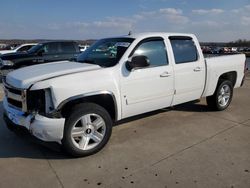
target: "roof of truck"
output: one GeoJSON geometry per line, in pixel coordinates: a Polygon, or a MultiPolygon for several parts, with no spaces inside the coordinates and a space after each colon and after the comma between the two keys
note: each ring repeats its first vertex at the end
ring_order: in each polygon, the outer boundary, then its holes
{"type": "Polygon", "coordinates": [[[40,44],[51,43],[78,43],[76,41],[68,40],[50,40],[46,41],[42,41],[38,43],[40,44]]]}
{"type": "Polygon", "coordinates": [[[123,37],[136,38],[141,38],[141,37],[143,38],[155,36],[165,36],[163,35],[168,36],[194,36],[193,34],[185,33],[177,33],[171,32],[173,33],[169,32],[147,32],[143,33],[131,33],[133,34],[123,36],[123,37]]]}

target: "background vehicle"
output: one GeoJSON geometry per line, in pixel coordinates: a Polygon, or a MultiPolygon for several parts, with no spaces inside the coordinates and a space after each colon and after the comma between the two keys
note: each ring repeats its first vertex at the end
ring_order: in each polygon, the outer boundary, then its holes
{"type": "Polygon", "coordinates": [[[31,43],[27,44],[24,44],[20,45],[15,48],[11,50],[2,50],[0,51],[0,55],[5,54],[12,53],[21,52],[25,52],[27,51],[34,46],[38,44],[36,43],[31,43]]]}
{"type": "Polygon", "coordinates": [[[88,45],[79,45],[80,51],[83,52],[87,50],[87,48],[91,47],[88,45]]]}
{"type": "Polygon", "coordinates": [[[221,47],[215,47],[217,48],[212,49],[212,54],[219,54],[224,53],[224,49],[221,47]]]}
{"type": "Polygon", "coordinates": [[[207,97],[208,106],[215,110],[224,110],[229,106],[233,95],[233,88],[240,87],[243,83],[245,71],[245,55],[239,54],[204,59],[198,40],[191,34],[165,33],[146,33],[115,38],[111,38],[99,40],[78,57],[76,62],[58,62],[19,69],[8,74],[4,82],[5,96],[3,102],[6,125],[13,128],[20,126],[27,128],[32,134],[41,140],[60,143],[67,152],[75,156],[84,156],[94,154],[104,147],[111,135],[113,122],[129,117],[151,111],[207,97]]]}
{"type": "Polygon", "coordinates": [[[0,63],[1,75],[5,75],[12,70],[27,66],[34,65],[51,62],[56,61],[69,60],[76,57],[79,53],[80,53],[79,48],[77,43],[72,41],[49,41],[51,42],[46,42],[40,43],[33,47],[25,53],[14,53],[2,55],[0,57],[0,63]]]}

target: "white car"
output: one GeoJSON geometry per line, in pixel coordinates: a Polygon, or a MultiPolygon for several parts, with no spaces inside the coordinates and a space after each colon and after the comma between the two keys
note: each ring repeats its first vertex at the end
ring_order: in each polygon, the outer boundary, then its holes
{"type": "Polygon", "coordinates": [[[23,52],[27,51],[34,46],[38,44],[36,43],[26,43],[28,44],[24,44],[20,45],[15,48],[11,50],[0,50],[0,55],[4,54],[13,53],[19,52],[23,52]]]}
{"type": "Polygon", "coordinates": [[[83,52],[87,50],[90,46],[88,45],[79,45],[80,51],[83,52]]]}
{"type": "Polygon", "coordinates": [[[75,62],[57,62],[32,66],[14,71],[8,74],[4,83],[5,96],[3,100],[5,122],[9,128],[24,127],[34,136],[44,141],[61,143],[63,148],[73,156],[85,156],[93,154],[103,148],[110,138],[114,122],[126,118],[147,112],[196,100],[206,96],[208,105],[215,110],[224,110],[229,106],[233,95],[233,88],[238,88],[243,84],[245,69],[245,54],[231,55],[204,59],[197,37],[191,34],[169,33],[142,33],[127,36],[110,38],[100,40],[90,47],[86,53],[82,53],[75,62]]]}

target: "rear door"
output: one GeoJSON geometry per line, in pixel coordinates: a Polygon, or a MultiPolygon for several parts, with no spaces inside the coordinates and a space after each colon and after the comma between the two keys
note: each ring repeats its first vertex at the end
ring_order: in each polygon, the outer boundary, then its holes
{"type": "Polygon", "coordinates": [[[174,70],[175,74],[175,93],[174,97],[173,104],[174,105],[190,101],[195,100],[200,98],[204,89],[205,79],[205,64],[203,58],[199,57],[199,53],[197,49],[198,44],[194,42],[198,40],[194,40],[190,37],[170,36],[169,39],[172,46],[172,49],[175,62],[174,70]]]}
{"type": "Polygon", "coordinates": [[[76,58],[77,56],[80,52],[79,48],[77,44],[73,42],[62,42],[60,45],[60,56],[61,60],[68,60],[76,58]]]}

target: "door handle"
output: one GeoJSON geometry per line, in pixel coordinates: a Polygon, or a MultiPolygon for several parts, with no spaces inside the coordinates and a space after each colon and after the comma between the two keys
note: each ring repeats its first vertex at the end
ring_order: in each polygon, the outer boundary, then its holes
{"type": "Polygon", "coordinates": [[[171,73],[167,72],[165,72],[161,74],[160,77],[167,77],[171,76],[171,73]]]}
{"type": "Polygon", "coordinates": [[[60,57],[58,55],[54,55],[55,58],[60,57]]]}
{"type": "Polygon", "coordinates": [[[195,67],[197,68],[193,69],[194,72],[198,72],[201,71],[201,67],[195,67]]]}

